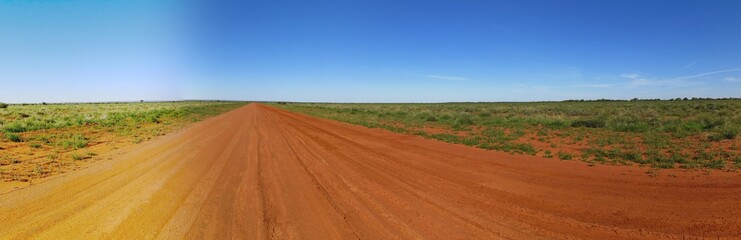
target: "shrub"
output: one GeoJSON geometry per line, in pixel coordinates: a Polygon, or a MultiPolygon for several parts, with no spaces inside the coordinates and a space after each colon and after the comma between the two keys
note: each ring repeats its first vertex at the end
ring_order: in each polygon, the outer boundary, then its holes
{"type": "Polygon", "coordinates": [[[455,135],[447,134],[443,133],[441,134],[434,134],[430,136],[433,138],[444,142],[453,143],[457,142],[459,141],[459,137],[455,135]]]}
{"type": "Polygon", "coordinates": [[[461,114],[455,118],[453,124],[455,127],[459,127],[473,125],[474,123],[470,115],[470,114],[465,113],[467,114],[461,114]]]}
{"type": "Polygon", "coordinates": [[[560,153],[559,151],[558,156],[561,160],[571,160],[573,159],[573,155],[567,153],[561,152],[560,153]]]}
{"type": "Polygon", "coordinates": [[[438,120],[438,118],[429,112],[427,111],[423,112],[420,113],[416,116],[423,120],[429,122],[434,122],[438,120]]]}
{"type": "Polygon", "coordinates": [[[549,150],[545,150],[544,155],[543,157],[548,158],[552,158],[553,156],[552,157],[552,152],[549,150]]]}
{"type": "Polygon", "coordinates": [[[479,145],[482,139],[480,137],[476,136],[476,137],[463,138],[462,143],[465,145],[472,146],[476,146],[479,145]]]}
{"type": "Polygon", "coordinates": [[[71,156],[72,159],[76,161],[84,160],[85,159],[90,157],[83,155],[81,155],[76,153],[72,153],[71,156]]]}
{"type": "Polygon", "coordinates": [[[569,125],[570,124],[566,121],[555,119],[557,120],[552,120],[546,121],[544,125],[549,128],[556,129],[563,129],[568,127],[569,125]]]}
{"type": "Polygon", "coordinates": [[[522,143],[520,144],[516,144],[516,149],[520,152],[525,153],[530,155],[534,155],[538,152],[537,151],[531,144],[526,143],[522,143]]]}
{"type": "Polygon", "coordinates": [[[645,122],[622,121],[621,121],[619,121],[614,123],[613,129],[616,131],[621,132],[645,132],[649,130],[650,128],[649,124],[645,122]]]}
{"type": "Polygon", "coordinates": [[[703,164],[703,166],[707,168],[718,169],[722,169],[725,165],[725,161],[721,160],[712,160],[703,164]]]}
{"type": "Polygon", "coordinates": [[[21,142],[22,140],[22,138],[18,135],[14,133],[10,132],[6,132],[5,135],[5,137],[9,139],[10,141],[15,142],[21,142]]]}
{"type": "Polygon", "coordinates": [[[578,127],[597,128],[601,128],[605,127],[606,124],[604,120],[600,119],[588,119],[586,120],[577,120],[573,122],[572,122],[571,126],[574,127],[578,127]]]}
{"type": "Polygon", "coordinates": [[[9,105],[5,103],[0,102],[0,109],[6,109],[9,105]]]}
{"type": "Polygon", "coordinates": [[[725,139],[735,139],[735,138],[738,134],[737,130],[735,129],[725,129],[719,134],[725,139]]]}
{"type": "Polygon", "coordinates": [[[657,162],[652,164],[653,167],[658,168],[669,169],[674,168],[674,164],[670,162],[657,162]]]}
{"type": "Polygon", "coordinates": [[[88,143],[88,140],[83,136],[79,134],[77,134],[68,139],[63,141],[61,145],[65,148],[72,148],[77,149],[86,147],[88,143]]]}
{"type": "Polygon", "coordinates": [[[709,141],[718,141],[726,139],[730,139],[729,140],[733,139],[737,136],[738,132],[734,129],[730,128],[726,128],[717,133],[709,135],[708,138],[709,141]]]}
{"type": "Polygon", "coordinates": [[[18,122],[13,122],[9,124],[4,126],[4,131],[14,133],[18,133],[27,131],[27,127],[24,125],[18,122]]]}
{"type": "Polygon", "coordinates": [[[646,163],[646,162],[641,154],[637,152],[625,152],[623,156],[624,159],[630,161],[638,163],[646,163]]]}
{"type": "Polygon", "coordinates": [[[708,117],[704,117],[700,119],[700,124],[702,124],[702,128],[707,130],[716,128],[717,127],[721,126],[725,123],[724,119],[708,117]]]}
{"type": "Polygon", "coordinates": [[[96,153],[92,152],[86,152],[85,154],[73,153],[71,155],[72,159],[77,161],[87,159],[93,158],[92,157],[97,155],[96,153]]]}
{"type": "Polygon", "coordinates": [[[692,169],[699,168],[700,166],[698,162],[693,161],[691,162],[682,163],[681,168],[686,169],[692,169]]]}

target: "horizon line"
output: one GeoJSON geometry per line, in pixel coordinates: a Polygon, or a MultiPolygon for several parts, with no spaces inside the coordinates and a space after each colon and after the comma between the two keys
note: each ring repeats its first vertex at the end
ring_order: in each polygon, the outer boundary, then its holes
{"type": "Polygon", "coordinates": [[[243,102],[266,103],[319,103],[342,104],[437,104],[460,103],[531,103],[554,102],[583,102],[612,101],[673,101],[677,99],[682,99],[679,101],[690,100],[741,100],[741,97],[720,97],[716,98],[708,97],[698,97],[693,97],[659,98],[631,98],[627,99],[615,98],[571,99],[553,100],[527,101],[509,101],[505,100],[497,101],[445,101],[415,102],[374,102],[370,101],[366,102],[338,101],[295,101],[273,100],[246,100],[224,99],[192,99],[170,100],[148,100],[126,101],[99,101],[77,102],[72,101],[64,102],[24,102],[20,103],[0,102],[10,105],[45,105],[84,104],[115,104],[119,103],[123,104],[128,103],[155,103],[178,102],[243,102]]]}

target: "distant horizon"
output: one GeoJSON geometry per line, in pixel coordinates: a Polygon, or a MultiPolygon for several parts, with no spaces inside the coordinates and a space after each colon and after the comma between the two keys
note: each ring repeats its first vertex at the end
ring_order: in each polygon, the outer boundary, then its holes
{"type": "MultiPolygon", "coordinates": [[[[533,103],[556,102],[589,102],[612,101],[629,101],[634,100],[634,98],[626,99],[609,99],[600,98],[596,99],[572,99],[554,100],[532,101],[459,101],[425,102],[332,102],[310,101],[294,101],[272,100],[246,100],[224,99],[193,99],[171,100],[156,100],[112,101],[71,102],[6,102],[0,101],[0,103],[5,103],[11,105],[39,105],[45,103],[51,105],[76,104],[95,104],[118,103],[139,103],[143,101],[143,103],[179,102],[187,102],[191,101],[198,102],[214,102],[218,101],[225,102],[244,102],[267,103],[278,103],[282,102],[289,103],[318,103],[341,104],[427,104],[467,103],[533,103]]],[[[716,100],[741,100],[741,97],[721,97],[717,98],[699,97],[681,97],[677,98],[667,98],[663,99],[659,98],[637,98],[638,101],[654,101],[658,100],[663,101],[671,101],[681,99],[681,101],[716,100]]]]}
{"type": "Polygon", "coordinates": [[[514,1],[330,1],[250,2],[228,1],[81,1],[0,1],[0,89],[0,102],[74,102],[137,101],[141,99],[257,99],[310,102],[512,102],[557,101],[569,99],[605,99],[710,97],[741,97],[741,15],[741,1],[550,1],[536,0],[514,1]]]}

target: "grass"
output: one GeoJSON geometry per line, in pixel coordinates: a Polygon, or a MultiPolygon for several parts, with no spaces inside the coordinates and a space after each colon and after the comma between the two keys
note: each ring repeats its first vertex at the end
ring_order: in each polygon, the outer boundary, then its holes
{"type": "Polygon", "coordinates": [[[17,134],[12,132],[6,132],[5,135],[6,138],[12,142],[21,142],[23,141],[21,137],[17,134]]]}
{"type": "Polygon", "coordinates": [[[245,104],[237,102],[155,102],[153,103],[101,103],[79,104],[12,105],[4,110],[0,110],[0,131],[8,133],[19,133],[53,129],[61,129],[77,127],[90,127],[113,128],[117,131],[121,131],[145,124],[165,124],[184,120],[197,121],[205,117],[215,115],[245,104]]]}
{"type": "Polygon", "coordinates": [[[548,158],[552,158],[553,156],[551,150],[545,150],[544,155],[543,157],[548,158]]]}
{"type": "Polygon", "coordinates": [[[89,156],[80,154],[78,153],[73,153],[70,155],[73,160],[78,161],[90,158],[89,156]]]}
{"type": "Polygon", "coordinates": [[[86,138],[81,134],[74,134],[74,135],[67,139],[61,141],[61,146],[66,149],[71,149],[69,148],[76,149],[83,148],[87,146],[89,142],[87,138],[86,138]]]}
{"type": "Polygon", "coordinates": [[[234,109],[245,104],[241,102],[199,101],[181,101],[179,102],[108,103],[60,104],[14,104],[0,109],[0,148],[3,152],[0,156],[0,165],[10,164],[15,161],[27,163],[0,173],[0,179],[13,180],[12,176],[32,169],[24,169],[23,166],[48,165],[52,162],[56,165],[67,166],[65,161],[79,161],[93,156],[88,149],[97,145],[139,143],[162,135],[196,121],[234,109]],[[77,153],[81,151],[89,152],[85,154],[77,153]],[[68,158],[60,158],[60,156],[71,156],[68,158]]]}
{"type": "Polygon", "coordinates": [[[573,155],[568,153],[560,152],[558,154],[559,159],[564,160],[571,160],[573,159],[573,155]]]}
{"type": "Polygon", "coordinates": [[[734,159],[740,156],[738,134],[741,129],[741,100],[735,99],[718,100],[697,99],[689,100],[590,101],[539,102],[525,103],[451,103],[429,104],[352,104],[330,103],[287,103],[274,105],[288,110],[373,128],[382,128],[401,133],[414,134],[446,142],[494,150],[545,157],[561,157],[563,148],[574,149],[580,153],[565,158],[608,164],[635,164],[661,168],[694,168],[727,169],[735,166],[734,159]],[[715,156],[709,158],[703,154],[715,156]]]}

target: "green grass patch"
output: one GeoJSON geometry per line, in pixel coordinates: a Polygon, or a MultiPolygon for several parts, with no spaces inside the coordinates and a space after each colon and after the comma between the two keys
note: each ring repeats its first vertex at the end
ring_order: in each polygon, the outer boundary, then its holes
{"type": "MultiPolygon", "coordinates": [[[[414,134],[447,142],[512,153],[535,154],[539,151],[532,144],[548,143],[554,152],[560,147],[583,149],[570,158],[597,163],[622,164],[635,163],[649,165],[655,168],[685,167],[692,168],[715,168],[719,164],[708,164],[713,159],[719,159],[718,154],[739,155],[735,144],[730,147],[723,146],[719,149],[715,141],[735,140],[741,130],[741,99],[720,100],[689,99],[681,101],[640,100],[636,101],[584,101],[505,103],[395,103],[375,104],[355,103],[351,104],[335,103],[298,103],[274,104],[274,106],[319,117],[370,127],[381,127],[397,132],[414,134]],[[449,131],[467,131],[465,138],[449,134],[428,134],[421,130],[429,127],[449,131]],[[678,154],[677,149],[682,149],[686,154],[678,154]],[[693,141],[699,138],[706,141],[693,141]],[[706,156],[711,151],[716,153],[706,156]]],[[[557,157],[558,153],[550,153],[545,156],[557,157]]]]}
{"type": "Polygon", "coordinates": [[[559,152],[558,155],[559,159],[564,160],[571,160],[573,159],[573,155],[568,153],[563,152],[559,152]]]}
{"type": "Polygon", "coordinates": [[[80,134],[75,134],[68,138],[61,141],[60,143],[63,148],[68,149],[77,149],[86,147],[88,143],[89,143],[87,138],[80,134]]]}
{"type": "Polygon", "coordinates": [[[6,138],[12,142],[22,142],[23,140],[18,134],[11,132],[6,132],[5,135],[6,138]]]}

